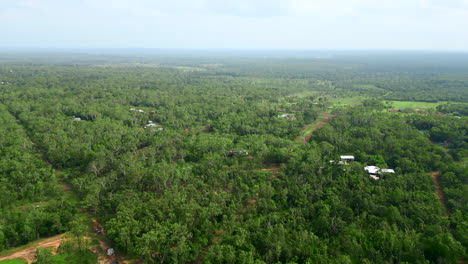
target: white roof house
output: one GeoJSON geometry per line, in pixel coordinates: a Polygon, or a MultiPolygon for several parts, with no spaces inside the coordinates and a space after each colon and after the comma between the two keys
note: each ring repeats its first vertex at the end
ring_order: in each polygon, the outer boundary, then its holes
{"type": "Polygon", "coordinates": [[[140,109],[137,111],[140,113],[144,113],[144,110],[140,109]]]}
{"type": "Polygon", "coordinates": [[[353,160],[356,158],[352,155],[341,155],[340,158],[342,160],[353,160]]]}
{"type": "Polygon", "coordinates": [[[363,168],[365,169],[363,170],[365,170],[370,174],[376,174],[380,169],[379,167],[373,166],[367,166],[363,168]]]}
{"type": "Polygon", "coordinates": [[[377,174],[382,175],[380,174],[387,173],[394,173],[396,172],[392,169],[380,169],[379,167],[373,166],[367,166],[363,168],[369,173],[369,176],[375,180],[379,180],[381,178],[375,174],[377,174]]]}
{"type": "Polygon", "coordinates": [[[80,117],[76,117],[72,120],[77,121],[81,121],[81,118],[80,117]]]}
{"type": "Polygon", "coordinates": [[[344,161],[340,160],[340,162],[339,160],[337,164],[336,161],[332,160],[330,160],[329,163],[332,164],[345,165],[349,165],[344,161]]]}
{"type": "Polygon", "coordinates": [[[296,119],[296,117],[292,115],[284,114],[280,115],[277,116],[280,118],[284,118],[289,120],[296,119]]]}
{"type": "Polygon", "coordinates": [[[150,128],[154,130],[163,130],[163,127],[161,125],[153,123],[148,123],[150,124],[146,124],[145,127],[146,128],[150,128]]]}

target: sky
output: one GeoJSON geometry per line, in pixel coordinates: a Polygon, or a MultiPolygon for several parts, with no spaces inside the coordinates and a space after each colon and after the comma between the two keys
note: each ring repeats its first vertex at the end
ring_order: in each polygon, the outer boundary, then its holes
{"type": "Polygon", "coordinates": [[[182,49],[291,49],[295,50],[322,49],[347,49],[446,50],[451,51],[468,50],[468,0],[234,0],[230,1],[220,0],[0,0],[0,48],[159,48],[182,49]]]}

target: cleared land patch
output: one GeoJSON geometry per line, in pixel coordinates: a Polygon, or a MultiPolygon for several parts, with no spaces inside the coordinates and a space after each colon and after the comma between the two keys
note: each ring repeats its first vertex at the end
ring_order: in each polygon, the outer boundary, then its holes
{"type": "Polygon", "coordinates": [[[393,104],[393,108],[408,108],[421,109],[434,108],[442,104],[447,103],[445,102],[426,102],[408,101],[385,101],[393,104]]]}

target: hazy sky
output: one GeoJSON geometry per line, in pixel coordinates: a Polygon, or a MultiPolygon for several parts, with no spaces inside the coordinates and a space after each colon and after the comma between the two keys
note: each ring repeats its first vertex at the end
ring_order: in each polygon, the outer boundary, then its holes
{"type": "Polygon", "coordinates": [[[468,0],[234,0],[230,1],[220,0],[0,0],[0,47],[77,48],[226,48],[249,49],[423,49],[468,50],[468,0]]]}

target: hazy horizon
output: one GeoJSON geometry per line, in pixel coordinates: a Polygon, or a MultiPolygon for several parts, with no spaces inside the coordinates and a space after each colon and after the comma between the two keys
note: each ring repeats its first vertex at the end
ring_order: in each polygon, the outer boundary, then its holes
{"type": "Polygon", "coordinates": [[[311,50],[340,51],[468,51],[468,34],[463,34],[463,28],[468,28],[468,0],[419,0],[411,2],[400,0],[384,0],[380,1],[364,0],[331,0],[326,2],[299,0],[240,0],[234,1],[192,0],[156,1],[144,0],[72,0],[68,1],[50,0],[23,0],[9,1],[1,0],[0,21],[1,49],[66,49],[159,49],[182,50],[285,50],[306,51],[311,50]]]}

